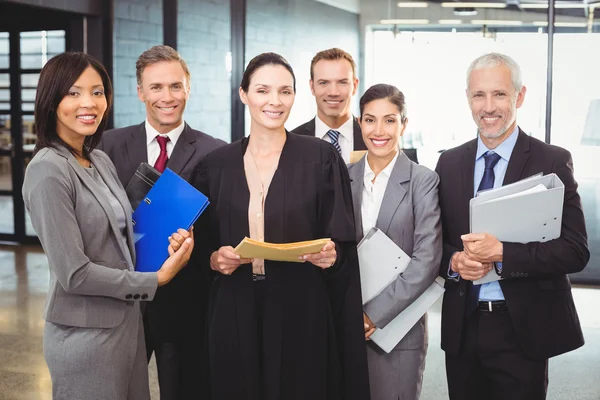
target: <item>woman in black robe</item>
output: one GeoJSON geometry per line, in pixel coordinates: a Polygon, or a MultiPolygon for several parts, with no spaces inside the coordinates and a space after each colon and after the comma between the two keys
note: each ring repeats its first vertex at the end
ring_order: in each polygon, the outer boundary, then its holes
{"type": "Polygon", "coordinates": [[[199,222],[197,246],[201,257],[209,258],[214,281],[211,288],[208,324],[208,347],[212,400],[369,400],[369,389],[364,337],[360,284],[350,183],[346,166],[337,151],[331,144],[316,138],[297,135],[287,132],[284,127],[295,97],[295,77],[287,61],[275,53],[264,53],[254,58],[247,67],[240,88],[240,98],[249,107],[252,118],[250,136],[214,151],[198,166],[193,181],[196,187],[209,197],[211,204],[199,222]],[[249,214],[252,195],[249,164],[264,185],[263,212],[255,215],[264,220],[264,237],[255,239],[269,242],[284,243],[325,238],[332,238],[320,253],[306,255],[303,263],[296,263],[240,259],[232,250],[245,236],[249,236],[256,218],[249,214]],[[263,269],[257,274],[258,263],[263,269]]]}

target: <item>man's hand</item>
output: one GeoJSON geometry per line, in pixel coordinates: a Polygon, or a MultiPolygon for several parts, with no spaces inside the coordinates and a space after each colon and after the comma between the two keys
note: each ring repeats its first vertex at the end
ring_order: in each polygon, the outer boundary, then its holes
{"type": "Polygon", "coordinates": [[[363,313],[364,325],[365,336],[365,340],[371,340],[369,339],[373,332],[375,331],[376,327],[375,325],[365,313],[363,313]]]}
{"type": "Polygon", "coordinates": [[[466,255],[472,260],[482,263],[503,262],[503,244],[493,235],[486,233],[472,233],[463,235],[461,237],[466,255]]]}
{"type": "Polygon", "coordinates": [[[451,259],[451,270],[458,273],[462,279],[473,281],[477,280],[485,276],[493,267],[493,263],[482,263],[477,261],[473,261],[470,257],[468,257],[465,251],[461,252],[456,252],[451,259]]]}

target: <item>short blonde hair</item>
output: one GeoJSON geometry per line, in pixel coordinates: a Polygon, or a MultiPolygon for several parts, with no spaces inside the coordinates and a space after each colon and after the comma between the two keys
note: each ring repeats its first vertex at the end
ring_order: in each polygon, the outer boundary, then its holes
{"type": "Polygon", "coordinates": [[[333,61],[343,59],[349,61],[352,67],[353,77],[356,78],[356,66],[355,62],[352,57],[349,53],[341,49],[337,48],[332,48],[330,49],[324,50],[317,53],[313,58],[311,62],[310,71],[311,80],[315,79],[314,78],[314,67],[316,63],[322,60],[326,60],[333,61]]]}

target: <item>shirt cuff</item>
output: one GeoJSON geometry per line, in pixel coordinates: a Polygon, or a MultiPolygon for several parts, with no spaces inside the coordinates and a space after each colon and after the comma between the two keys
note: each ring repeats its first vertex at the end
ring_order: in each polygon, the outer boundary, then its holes
{"type": "Polygon", "coordinates": [[[456,272],[452,270],[451,265],[452,261],[452,258],[456,253],[457,252],[453,253],[450,259],[449,265],[448,267],[448,271],[447,275],[449,279],[455,281],[455,282],[459,282],[460,278],[459,273],[456,272]]]}

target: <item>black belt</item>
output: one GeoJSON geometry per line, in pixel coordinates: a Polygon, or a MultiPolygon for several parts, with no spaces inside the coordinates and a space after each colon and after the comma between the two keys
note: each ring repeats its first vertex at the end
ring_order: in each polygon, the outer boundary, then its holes
{"type": "Polygon", "coordinates": [[[506,301],[502,300],[500,301],[479,301],[478,304],[477,308],[479,311],[488,312],[493,312],[504,311],[508,309],[506,302],[506,301]]]}

